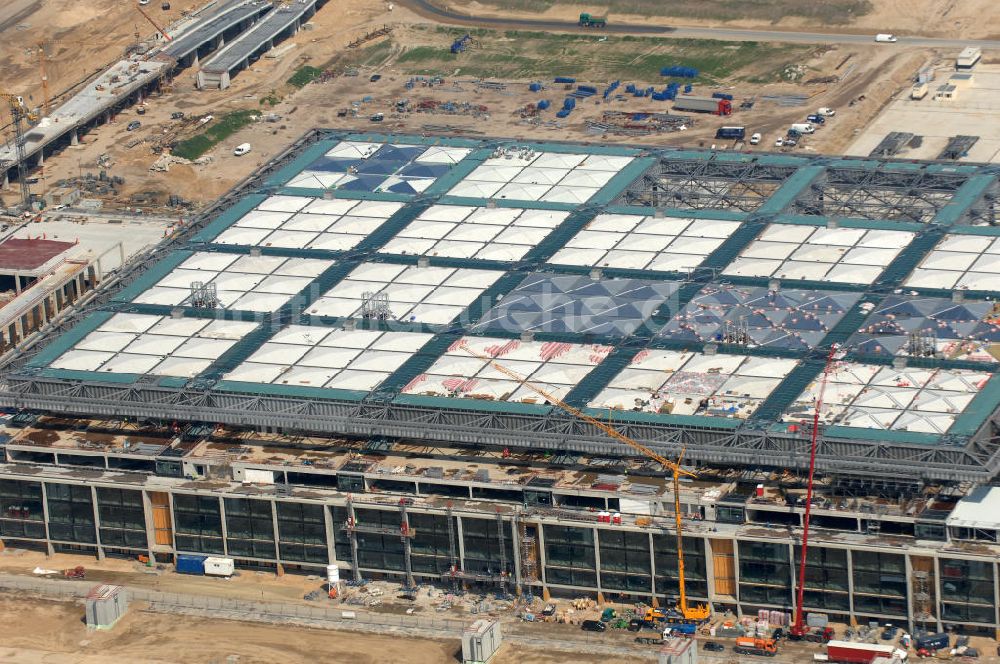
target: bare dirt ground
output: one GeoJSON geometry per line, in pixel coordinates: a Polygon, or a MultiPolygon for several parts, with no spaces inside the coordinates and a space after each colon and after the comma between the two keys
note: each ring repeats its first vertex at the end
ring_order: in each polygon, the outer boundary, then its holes
{"type": "MultiPolygon", "coordinates": [[[[843,21],[830,22],[823,17],[785,16],[779,20],[702,18],[671,13],[671,3],[660,3],[661,10],[652,16],[629,12],[629,3],[618,0],[599,0],[593,3],[543,5],[529,14],[532,18],[575,21],[581,11],[585,11],[623,23],[651,22],[668,26],[682,26],[703,27],[724,26],[732,28],[804,30],[837,33],[867,33],[890,32],[906,35],[977,39],[994,39],[1000,32],[1000,15],[993,0],[870,0],[873,10],[860,16],[844,17],[843,21]]],[[[438,0],[443,5],[450,5],[466,13],[487,16],[517,15],[504,0],[438,0]]],[[[723,16],[737,13],[731,2],[709,0],[703,3],[705,16],[723,16]],[[721,6],[713,10],[713,3],[721,6]]]]}
{"type": "MultiPolygon", "coordinates": [[[[832,153],[840,151],[932,54],[923,50],[844,46],[819,52],[806,62],[811,78],[837,74],[843,79],[833,84],[749,83],[738,78],[720,87],[740,98],[770,94],[810,94],[808,106],[788,107],[764,103],[726,119],[697,114],[695,126],[685,132],[632,137],[587,133],[584,120],[600,120],[604,110],[665,112],[667,105],[630,98],[605,105],[582,104],[566,123],[530,125],[514,112],[537,97],[526,92],[528,80],[511,82],[508,92],[479,90],[460,73],[436,89],[403,87],[418,63],[396,63],[401,44],[409,45],[418,35],[410,26],[424,21],[397,6],[391,13],[386,4],[347,0],[335,7],[325,6],[313,19],[314,29],[303,31],[285,43],[293,46],[279,58],[263,58],[234,78],[232,87],[224,91],[195,89],[195,70],[182,71],[168,90],[149,99],[145,116],[127,108],[111,123],[93,129],[75,146],[47,159],[36,193],[66,178],[99,171],[98,158],[107,153],[113,162],[107,173],[126,178],[122,194],[112,207],[130,207],[133,194],[162,199],[173,193],[199,206],[215,199],[314,126],[434,134],[451,127],[486,135],[519,139],[623,142],[656,145],[713,146],[716,127],[725,124],[741,124],[766,136],[758,150],[773,149],[773,141],[785,128],[821,106],[837,107],[839,115],[821,131],[805,140],[798,149],[832,153]],[[280,123],[255,123],[224,141],[207,154],[215,161],[203,166],[173,164],[167,174],[148,171],[157,156],[146,142],[126,148],[133,139],[152,139],[176,127],[169,114],[179,110],[192,117],[211,112],[218,117],[238,108],[282,115],[280,123]],[[321,68],[359,52],[344,48],[353,39],[383,24],[394,25],[392,54],[383,66],[361,69],[361,76],[311,84],[298,92],[285,81],[304,63],[321,68]],[[488,118],[424,113],[392,114],[395,101],[406,98],[415,104],[424,99],[488,105],[488,118]],[[367,95],[374,98],[358,108],[358,117],[337,118],[337,111],[367,95]],[[254,151],[237,159],[232,147],[250,141],[254,151]],[[386,114],[386,123],[374,126],[367,118],[378,111],[386,114]],[[134,118],[143,122],[140,131],[125,132],[125,125],[134,118]],[[369,84],[368,75],[378,72],[384,76],[378,84],[369,84]],[[281,99],[275,106],[261,103],[265,95],[281,99]]],[[[129,4],[102,0],[51,0],[37,7],[26,1],[0,11],[0,26],[8,15],[20,18],[2,34],[9,41],[0,51],[6,87],[38,92],[39,68],[33,44],[46,37],[61,36],[46,52],[52,92],[70,85],[89,71],[118,57],[137,27],[147,36],[153,28],[129,4]]],[[[204,6],[192,0],[174,2],[169,18],[180,18],[180,11],[204,6]]],[[[445,50],[448,37],[423,30],[423,40],[438,39],[445,50]]],[[[760,63],[758,75],[782,63],[760,63]]],[[[153,18],[165,19],[154,2],[153,18]]],[[[568,17],[579,7],[562,7],[568,17]]],[[[558,104],[559,90],[549,93],[558,104]]],[[[743,71],[743,80],[755,71],[743,71]]]]}
{"type": "Polygon", "coordinates": [[[460,646],[457,640],[432,640],[306,629],[292,626],[274,626],[144,612],[142,605],[130,607],[130,612],[110,631],[89,631],[83,623],[83,607],[79,603],[37,599],[0,597],[0,618],[5,626],[3,642],[0,646],[0,660],[13,663],[86,664],[113,664],[124,661],[138,664],[211,663],[268,664],[279,661],[288,664],[311,664],[317,661],[348,664],[374,664],[384,662],[406,662],[410,664],[440,664],[459,661],[454,657],[460,646]]]}

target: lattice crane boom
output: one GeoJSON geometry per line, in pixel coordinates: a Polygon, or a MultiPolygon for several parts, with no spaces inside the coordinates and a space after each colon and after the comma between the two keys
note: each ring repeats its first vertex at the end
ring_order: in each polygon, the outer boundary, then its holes
{"type": "Polygon", "coordinates": [[[804,598],[804,588],[811,508],[814,486],[814,476],[820,415],[829,377],[835,363],[843,354],[838,344],[832,344],[827,356],[814,406],[810,446],[810,460],[803,525],[802,545],[800,557],[796,603],[796,618],[789,631],[791,637],[799,638],[805,635],[807,630],[805,625],[803,604],[804,598]]]}
{"type": "Polygon", "coordinates": [[[462,343],[459,347],[469,354],[486,362],[494,369],[544,398],[550,403],[599,429],[613,439],[626,445],[660,464],[672,474],[676,525],[679,590],[679,599],[678,608],[685,619],[702,621],[709,617],[710,609],[706,606],[688,607],[685,585],[683,547],[683,532],[679,494],[679,481],[681,475],[695,477],[694,473],[681,468],[678,462],[671,461],[644,445],[622,434],[614,428],[574,407],[542,388],[532,383],[526,378],[501,364],[493,357],[476,351],[462,343]]]}
{"type": "Polygon", "coordinates": [[[10,110],[15,131],[15,141],[16,164],[18,171],[18,179],[20,187],[21,201],[24,211],[31,211],[31,195],[27,175],[27,162],[25,144],[25,129],[24,124],[27,114],[24,104],[23,97],[5,92],[0,90],[0,97],[10,110]]]}

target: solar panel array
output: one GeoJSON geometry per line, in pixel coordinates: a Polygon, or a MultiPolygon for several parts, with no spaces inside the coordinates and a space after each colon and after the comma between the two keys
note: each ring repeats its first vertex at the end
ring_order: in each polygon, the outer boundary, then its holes
{"type": "Polygon", "coordinates": [[[893,431],[914,442],[955,430],[993,379],[997,367],[1000,312],[992,299],[1000,294],[1000,236],[992,228],[952,222],[935,227],[904,221],[794,216],[780,185],[760,209],[773,208],[766,217],[725,209],[652,209],[612,204],[660,160],[639,149],[348,136],[314,145],[269,181],[265,191],[246,196],[116,296],[115,306],[131,312],[90,316],[33,360],[45,375],[130,380],[145,376],[204,381],[227,390],[356,399],[376,392],[429,405],[489,408],[491,403],[544,409],[546,399],[476,355],[485,355],[558,398],[606,417],[677,423],[767,422],[771,427],[793,427],[811,415],[827,347],[837,342],[847,354],[833,366],[822,421],[838,433],[893,431]]]}

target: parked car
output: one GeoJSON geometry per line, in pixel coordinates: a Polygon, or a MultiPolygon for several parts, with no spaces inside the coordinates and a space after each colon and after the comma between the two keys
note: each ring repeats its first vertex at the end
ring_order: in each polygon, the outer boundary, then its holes
{"type": "Polygon", "coordinates": [[[597,620],[586,620],[581,623],[581,628],[583,631],[600,632],[604,632],[607,628],[606,624],[597,620]]]}
{"type": "Polygon", "coordinates": [[[756,145],[760,143],[762,139],[762,135],[759,133],[754,133],[750,138],[750,145],[756,145]]]}
{"type": "Polygon", "coordinates": [[[134,120],[127,125],[126,130],[130,132],[139,129],[141,126],[141,122],[137,120],[134,120]]]}
{"type": "Polygon", "coordinates": [[[644,626],[644,621],[639,618],[632,618],[629,623],[626,630],[634,632],[639,632],[644,626]]]}
{"type": "Polygon", "coordinates": [[[375,123],[383,122],[384,118],[384,114],[382,113],[376,113],[371,116],[370,119],[371,122],[377,122],[375,123]]]}
{"type": "Polygon", "coordinates": [[[784,138],[782,137],[778,137],[775,142],[775,147],[782,147],[784,144],[784,138]]]}
{"type": "Polygon", "coordinates": [[[884,629],[881,634],[881,640],[891,640],[895,638],[900,628],[890,625],[886,625],[884,629]]]}
{"type": "Polygon", "coordinates": [[[370,82],[376,82],[380,80],[381,79],[381,75],[377,74],[373,74],[370,78],[370,82]]]}
{"type": "Polygon", "coordinates": [[[785,140],[784,145],[787,147],[795,147],[797,144],[797,140],[794,138],[789,137],[785,140]]]}
{"type": "Polygon", "coordinates": [[[234,156],[242,156],[247,154],[251,151],[252,147],[250,143],[243,143],[234,148],[234,156]]]}
{"type": "Polygon", "coordinates": [[[725,646],[717,642],[711,641],[707,641],[704,646],[704,650],[712,652],[721,652],[725,650],[725,646]]]}

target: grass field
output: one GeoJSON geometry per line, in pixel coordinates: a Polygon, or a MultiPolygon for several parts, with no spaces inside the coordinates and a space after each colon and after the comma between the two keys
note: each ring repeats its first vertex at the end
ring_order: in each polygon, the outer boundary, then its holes
{"type": "Polygon", "coordinates": [[[498,32],[479,30],[470,32],[477,42],[462,54],[451,54],[450,43],[466,31],[443,28],[417,30],[416,39],[407,41],[408,46],[396,45],[383,47],[385,54],[395,53],[394,66],[406,74],[515,79],[546,79],[558,75],[570,76],[589,81],[621,80],[625,82],[656,84],[668,82],[659,74],[662,67],[681,65],[697,69],[701,72],[694,84],[710,84],[741,77],[759,83],[779,80],[782,66],[801,61],[815,49],[807,46],[753,42],[723,42],[712,40],[663,40],[654,38],[553,34],[537,32],[498,32]]]}
{"type": "MultiPolygon", "coordinates": [[[[590,0],[486,0],[482,4],[513,11],[533,13],[558,5],[570,5],[597,15],[609,15],[609,22],[613,23],[615,14],[625,14],[715,20],[763,20],[776,22],[786,17],[802,17],[822,24],[844,24],[873,10],[870,0],[815,0],[811,2],[799,0],[668,0],[605,0],[598,2],[590,0]]],[[[466,4],[469,0],[456,0],[455,4],[466,4]]]]}
{"type": "Polygon", "coordinates": [[[201,156],[217,144],[252,122],[254,117],[259,115],[259,111],[243,110],[230,112],[201,133],[178,143],[170,152],[175,156],[192,160],[201,156]]]}

